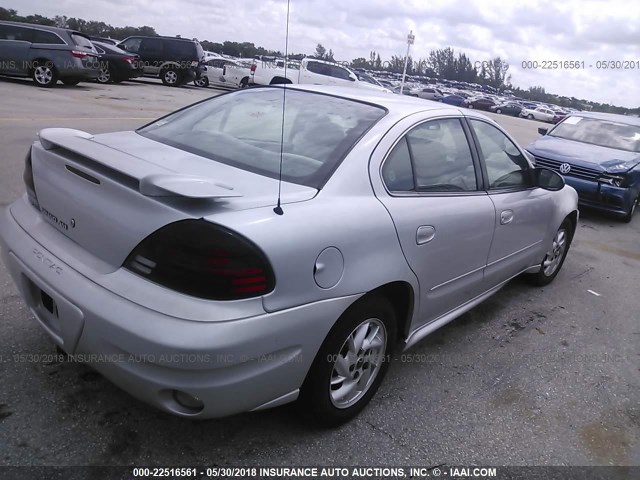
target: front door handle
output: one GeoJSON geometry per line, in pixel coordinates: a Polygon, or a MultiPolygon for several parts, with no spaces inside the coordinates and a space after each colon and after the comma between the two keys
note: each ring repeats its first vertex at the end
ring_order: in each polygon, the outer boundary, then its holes
{"type": "Polygon", "coordinates": [[[514,217],[514,214],[512,210],[506,210],[501,212],[500,218],[500,222],[503,226],[504,225],[511,223],[514,217]]]}
{"type": "Polygon", "coordinates": [[[436,229],[432,226],[421,226],[417,228],[416,237],[416,244],[421,245],[430,242],[435,237],[436,229]]]}

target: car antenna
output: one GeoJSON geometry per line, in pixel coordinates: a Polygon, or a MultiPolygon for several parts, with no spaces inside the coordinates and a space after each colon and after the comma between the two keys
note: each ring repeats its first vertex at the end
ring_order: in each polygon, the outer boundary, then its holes
{"type": "MultiPolygon", "coordinates": [[[[281,197],[282,173],[284,142],[285,109],[286,97],[286,83],[282,83],[283,95],[282,119],[281,130],[280,160],[279,171],[278,196],[276,207],[272,210],[278,215],[283,215],[283,210],[281,206],[281,197]]],[[[290,4],[290,0],[287,0],[286,34],[285,39],[284,75],[286,80],[287,69],[288,51],[289,20],[290,4]]]]}

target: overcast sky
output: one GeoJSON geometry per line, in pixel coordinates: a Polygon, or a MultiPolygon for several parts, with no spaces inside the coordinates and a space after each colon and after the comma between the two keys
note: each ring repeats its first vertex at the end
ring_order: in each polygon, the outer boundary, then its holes
{"type": "MultiPolygon", "coordinates": [[[[565,0],[561,1],[521,0],[516,2],[480,0],[291,0],[289,32],[289,52],[312,54],[318,42],[332,49],[336,59],[349,61],[357,57],[368,57],[371,50],[379,52],[383,60],[406,53],[406,34],[412,29],[416,37],[410,52],[415,59],[426,58],[431,49],[450,47],[467,53],[473,61],[484,61],[499,56],[509,61],[513,84],[523,88],[540,85],[549,92],[628,107],[640,107],[640,70],[598,70],[595,62],[607,60],[634,60],[640,63],[640,0],[565,0]],[[521,64],[527,60],[584,60],[585,70],[524,70],[521,64]]],[[[2,7],[17,9],[20,15],[37,14],[48,16],[63,15],[101,21],[117,26],[153,26],[159,34],[189,37],[212,41],[248,41],[267,48],[284,51],[286,26],[286,0],[67,0],[2,0],[2,7]]]]}

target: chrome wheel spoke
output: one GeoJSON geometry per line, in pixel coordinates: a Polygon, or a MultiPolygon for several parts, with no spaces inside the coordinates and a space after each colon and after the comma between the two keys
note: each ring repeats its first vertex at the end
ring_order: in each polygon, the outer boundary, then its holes
{"type": "Polygon", "coordinates": [[[371,318],[360,323],[346,338],[338,354],[335,359],[329,385],[329,393],[332,404],[338,408],[347,408],[355,404],[366,394],[380,370],[381,364],[380,360],[384,354],[387,342],[386,331],[383,323],[379,319],[371,318]]]}
{"type": "Polygon", "coordinates": [[[354,339],[354,343],[356,352],[360,351],[363,347],[367,334],[369,328],[369,324],[362,324],[355,333],[354,339]]]}
{"type": "Polygon", "coordinates": [[[340,376],[345,378],[350,376],[349,368],[350,364],[347,359],[340,355],[338,355],[335,364],[334,371],[340,376]]]}
{"type": "Polygon", "coordinates": [[[334,391],[334,398],[339,401],[343,400],[353,392],[358,386],[358,380],[350,380],[348,381],[344,381],[341,387],[334,391]]]}

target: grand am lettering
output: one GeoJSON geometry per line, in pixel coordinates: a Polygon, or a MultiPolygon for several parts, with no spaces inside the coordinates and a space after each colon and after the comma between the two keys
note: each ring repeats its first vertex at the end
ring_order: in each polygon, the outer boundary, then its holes
{"type": "MultiPolygon", "coordinates": [[[[69,227],[69,225],[61,220],[55,215],[50,212],[45,208],[41,206],[41,211],[44,216],[46,217],[57,226],[62,229],[66,231],[68,231],[69,227]]],[[[73,223],[74,227],[75,225],[75,220],[73,223]]]]}
{"type": "Polygon", "coordinates": [[[57,275],[61,275],[63,270],[62,267],[57,264],[43,253],[36,248],[34,248],[33,253],[36,258],[48,268],[54,271],[57,275]]]}

